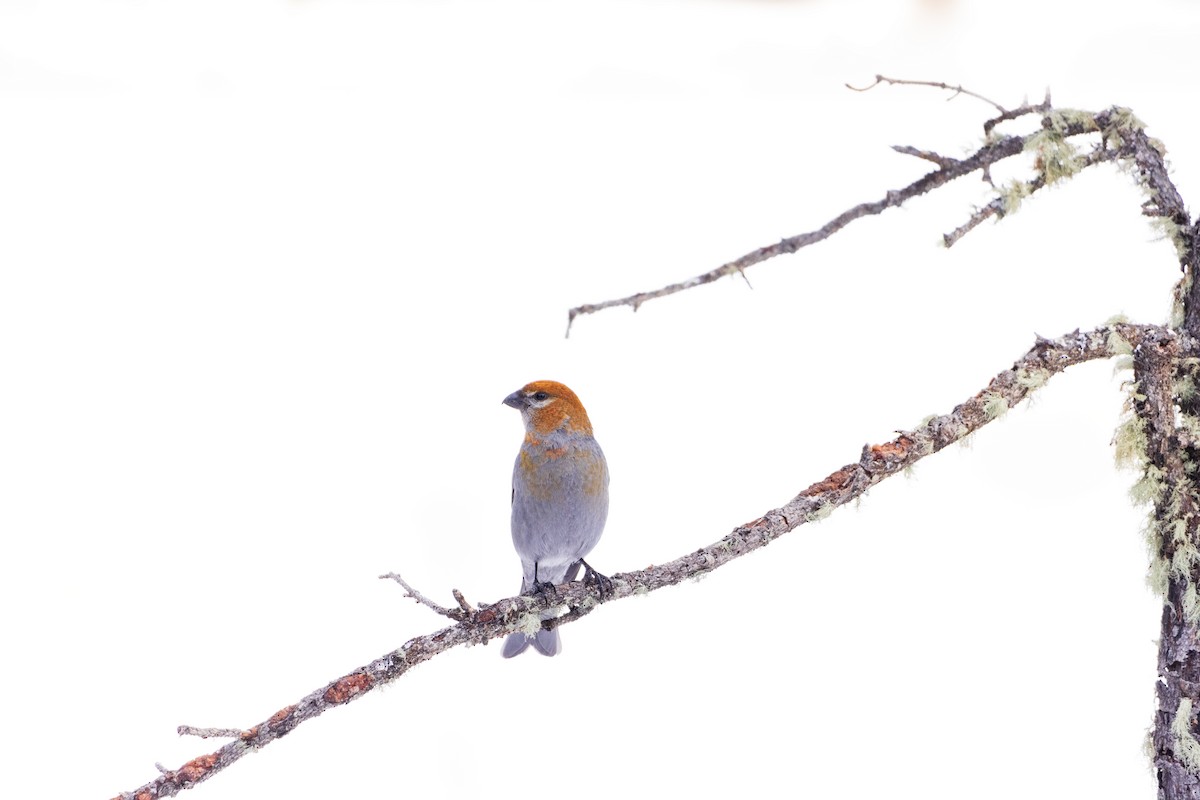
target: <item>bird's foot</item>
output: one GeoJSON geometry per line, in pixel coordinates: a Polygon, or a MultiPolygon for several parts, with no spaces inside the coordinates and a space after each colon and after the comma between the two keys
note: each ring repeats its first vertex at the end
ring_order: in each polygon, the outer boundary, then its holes
{"type": "Polygon", "coordinates": [[[595,570],[585,561],[581,560],[585,570],[583,581],[585,585],[590,586],[595,585],[598,589],[600,599],[602,603],[613,596],[614,592],[614,586],[610,578],[601,574],[595,570]]]}
{"type": "Polygon", "coordinates": [[[558,601],[559,595],[555,586],[552,582],[546,581],[536,581],[533,586],[530,594],[551,603],[558,601]]]}

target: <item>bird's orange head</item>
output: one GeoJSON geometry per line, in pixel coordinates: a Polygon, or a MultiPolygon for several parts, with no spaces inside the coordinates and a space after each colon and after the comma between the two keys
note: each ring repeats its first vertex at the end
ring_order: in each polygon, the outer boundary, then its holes
{"type": "Polygon", "coordinates": [[[576,394],[564,384],[554,381],[543,380],[531,382],[506,397],[502,402],[521,411],[528,434],[543,436],[559,430],[592,435],[592,425],[585,409],[576,394]]]}

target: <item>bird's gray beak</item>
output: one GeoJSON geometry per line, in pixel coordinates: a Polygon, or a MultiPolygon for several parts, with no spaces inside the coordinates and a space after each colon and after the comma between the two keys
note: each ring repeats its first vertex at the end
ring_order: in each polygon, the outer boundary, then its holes
{"type": "Polygon", "coordinates": [[[528,405],[528,400],[522,392],[518,390],[507,396],[502,402],[506,405],[521,410],[525,409],[528,405]]]}

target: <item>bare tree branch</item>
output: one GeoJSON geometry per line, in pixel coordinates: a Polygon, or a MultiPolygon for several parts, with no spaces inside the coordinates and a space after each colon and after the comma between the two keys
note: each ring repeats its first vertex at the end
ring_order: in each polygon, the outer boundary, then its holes
{"type": "Polygon", "coordinates": [[[1030,114],[1050,111],[1052,107],[1050,90],[1047,88],[1043,102],[1038,104],[1030,104],[1026,102],[1016,108],[1002,113],[998,116],[988,120],[984,123],[983,128],[985,135],[990,135],[994,127],[1003,122],[1012,120],[1030,114]]]}
{"type": "Polygon", "coordinates": [[[224,728],[203,728],[186,725],[179,725],[176,732],[181,736],[196,736],[200,738],[231,738],[243,736],[244,731],[240,729],[224,728]]]}
{"type": "Polygon", "coordinates": [[[429,608],[438,614],[456,621],[462,621],[470,614],[469,606],[464,606],[465,600],[458,591],[454,589],[454,595],[460,604],[460,609],[448,609],[435,603],[423,595],[407,583],[399,574],[392,572],[379,576],[381,580],[391,579],[398,583],[405,589],[407,597],[411,597],[419,603],[429,608]]]}
{"type": "Polygon", "coordinates": [[[848,83],[844,84],[848,89],[858,92],[868,91],[883,83],[890,85],[907,85],[931,87],[955,92],[947,101],[955,99],[959,95],[968,95],[991,105],[1003,114],[1008,113],[1003,106],[979,94],[965,89],[961,86],[951,86],[942,82],[937,82],[901,79],[893,79],[877,74],[873,83],[865,87],[857,88],[848,83]]]}
{"type": "Polygon", "coordinates": [[[474,608],[470,605],[461,592],[457,589],[453,589],[452,593],[458,603],[460,608],[465,615],[469,616],[476,613],[474,608]]]}
{"type": "MultiPolygon", "coordinates": [[[[1005,413],[1056,374],[1075,364],[1127,354],[1146,341],[1166,342],[1182,350],[1176,335],[1165,328],[1121,323],[1082,333],[1076,331],[1054,340],[1041,339],[1009,369],[1000,372],[982,391],[964,401],[948,414],[935,417],[883,444],[865,445],[858,461],[841,467],[800,492],[788,502],[739,527],[716,542],[663,565],[612,575],[612,601],[643,594],[707,574],[739,557],[759,549],[801,525],[824,518],[836,508],[864,495],[872,486],[970,434],[1005,413]]],[[[543,596],[517,596],[471,611],[463,600],[465,618],[451,626],[410,640],[401,647],[327,684],[245,731],[226,730],[237,737],[214,752],[196,757],[176,770],[165,770],[156,778],[119,798],[145,800],[173,796],[212,777],[249,753],[267,745],[329,709],[348,703],[405,674],[409,669],[457,646],[483,644],[540,621],[540,611],[565,605],[569,612],[544,624],[555,627],[575,621],[596,608],[600,601],[598,586],[575,582],[556,587],[560,602],[553,603],[543,596]]],[[[422,597],[396,576],[390,574],[416,598],[422,597]]],[[[181,729],[180,733],[193,733],[196,729],[181,729]]],[[[436,610],[442,607],[423,601],[436,610]]],[[[439,613],[459,613],[443,609],[439,613]]]]}
{"type": "MultiPolygon", "coordinates": [[[[938,164],[938,168],[901,189],[889,191],[882,199],[853,206],[819,228],[757,249],[701,275],[654,290],[571,308],[568,313],[567,336],[577,317],[625,305],[636,311],[646,302],[709,283],[734,274],[744,275],[747,268],[780,255],[789,254],[822,241],[857,219],[877,215],[965,175],[981,170],[990,183],[990,165],[1030,150],[1036,154],[1034,177],[1026,181],[1016,181],[1000,190],[1000,195],[977,211],[966,223],[942,238],[949,247],[987,218],[1000,218],[1017,210],[1023,199],[1046,186],[1068,178],[1095,164],[1116,160],[1132,164],[1136,179],[1149,197],[1142,213],[1157,219],[1162,229],[1175,242],[1184,266],[1197,257],[1193,241],[1200,235],[1192,226],[1179,194],[1169,179],[1163,145],[1145,134],[1143,124],[1127,109],[1116,107],[1097,113],[1052,108],[1048,100],[1036,106],[1024,105],[985,123],[986,143],[967,158],[957,159],[909,146],[893,146],[896,151],[938,164]],[[1024,136],[1000,136],[992,129],[997,122],[1032,113],[1043,113],[1042,129],[1024,136]],[[1078,156],[1069,139],[1094,132],[1102,135],[1099,145],[1086,156],[1078,156]]],[[[1200,333],[1200,286],[1189,285],[1188,313],[1193,335],[1200,333]]],[[[877,75],[877,82],[935,86],[955,90],[946,84],[889,79],[877,75]]]]}
{"type": "Polygon", "coordinates": [[[576,317],[619,306],[629,306],[636,311],[643,303],[712,282],[734,274],[743,274],[747,268],[776,256],[792,253],[828,238],[851,222],[864,217],[873,216],[941,186],[950,181],[1017,154],[1023,150],[1025,142],[1023,137],[1004,137],[993,143],[986,144],[968,158],[960,160],[944,157],[945,165],[901,189],[890,191],[880,200],[859,204],[845,211],[816,230],[783,239],[777,243],[760,248],[699,276],[652,291],[643,292],[617,299],[570,308],[567,335],[576,317]]]}

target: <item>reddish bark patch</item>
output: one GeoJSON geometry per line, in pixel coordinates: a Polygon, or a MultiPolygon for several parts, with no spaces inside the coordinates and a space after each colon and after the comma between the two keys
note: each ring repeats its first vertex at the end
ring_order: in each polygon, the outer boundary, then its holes
{"type": "Polygon", "coordinates": [[[294,705],[289,705],[276,712],[268,721],[268,726],[273,727],[284,721],[295,710],[296,706],[294,705]]]}
{"type": "Polygon", "coordinates": [[[853,469],[849,468],[844,468],[833,473],[823,480],[812,485],[800,493],[801,496],[811,497],[833,491],[837,491],[845,487],[851,479],[853,475],[853,469]]]}
{"type": "Polygon", "coordinates": [[[373,680],[369,675],[358,673],[340,679],[324,693],[324,699],[331,704],[343,704],[371,687],[373,680]]]}
{"type": "Polygon", "coordinates": [[[902,436],[893,441],[878,445],[874,445],[870,447],[870,452],[873,457],[886,459],[905,458],[908,454],[913,442],[908,436],[902,436]]]}
{"type": "Polygon", "coordinates": [[[185,782],[196,782],[202,779],[212,768],[216,764],[217,758],[216,754],[208,754],[196,758],[186,763],[178,770],[177,774],[180,779],[185,782]]]}

